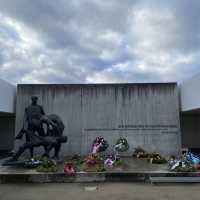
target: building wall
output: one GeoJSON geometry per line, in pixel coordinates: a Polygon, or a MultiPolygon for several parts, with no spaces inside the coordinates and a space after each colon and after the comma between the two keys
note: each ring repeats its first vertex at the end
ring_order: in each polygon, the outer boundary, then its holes
{"type": "Polygon", "coordinates": [[[65,129],[64,134],[68,136],[68,144],[63,145],[62,152],[65,156],[77,153],[82,154],[87,154],[90,150],[92,142],[96,137],[102,135],[110,144],[110,149],[119,137],[126,137],[130,145],[130,151],[126,154],[131,155],[136,147],[140,146],[150,151],[157,151],[164,155],[177,154],[180,150],[180,134],[179,111],[179,106],[177,85],[173,83],[165,84],[110,84],[88,85],[18,85],[17,98],[16,127],[16,132],[18,132],[22,126],[24,108],[29,105],[31,96],[36,94],[39,98],[39,104],[43,105],[46,114],[54,113],[59,115],[62,119],[65,125],[65,129]]]}
{"type": "Polygon", "coordinates": [[[16,91],[16,87],[7,82],[0,80],[0,90],[1,94],[0,99],[0,152],[9,151],[13,149],[14,144],[15,124],[15,105],[16,91]]]}
{"type": "Polygon", "coordinates": [[[4,113],[0,113],[0,152],[3,151],[9,151],[13,149],[14,145],[15,126],[15,116],[13,115],[9,115],[4,113]]]}
{"type": "Polygon", "coordinates": [[[0,102],[0,112],[13,113],[15,112],[15,103],[16,91],[16,87],[2,80],[0,80],[0,89],[1,93],[0,102]]]}
{"type": "Polygon", "coordinates": [[[188,111],[198,109],[200,109],[200,94],[199,90],[200,80],[200,74],[197,74],[197,75],[186,81],[181,84],[180,87],[181,105],[181,110],[184,111],[188,111]]]}
{"type": "Polygon", "coordinates": [[[182,116],[181,124],[182,136],[182,144],[183,148],[200,148],[200,114],[198,113],[183,113],[182,116]]]}

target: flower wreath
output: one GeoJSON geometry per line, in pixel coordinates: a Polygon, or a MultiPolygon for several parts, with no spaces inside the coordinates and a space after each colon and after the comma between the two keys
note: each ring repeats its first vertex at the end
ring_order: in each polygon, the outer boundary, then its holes
{"type": "Polygon", "coordinates": [[[116,143],[114,147],[114,149],[118,152],[124,152],[128,150],[129,149],[129,145],[127,139],[125,138],[119,138],[116,143]]]}
{"type": "Polygon", "coordinates": [[[108,142],[102,137],[101,136],[97,137],[93,142],[92,147],[92,153],[95,153],[93,154],[105,151],[108,147],[109,146],[108,142]]]}

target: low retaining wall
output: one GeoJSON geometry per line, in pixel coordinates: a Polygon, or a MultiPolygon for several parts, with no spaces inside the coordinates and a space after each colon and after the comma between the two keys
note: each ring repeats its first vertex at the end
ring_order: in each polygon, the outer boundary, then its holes
{"type": "MultiPolygon", "coordinates": [[[[36,173],[30,174],[32,173],[11,174],[3,173],[5,174],[0,174],[0,182],[1,184],[6,183],[67,183],[74,182],[79,183],[110,182],[145,182],[149,183],[150,182],[152,177],[175,177],[179,178],[184,177],[194,177],[199,178],[200,174],[198,173],[186,173],[164,172],[109,172],[87,173],[79,173],[81,172],[73,174],[55,173],[36,173]]],[[[200,179],[198,179],[199,181],[200,183],[200,179]]]]}

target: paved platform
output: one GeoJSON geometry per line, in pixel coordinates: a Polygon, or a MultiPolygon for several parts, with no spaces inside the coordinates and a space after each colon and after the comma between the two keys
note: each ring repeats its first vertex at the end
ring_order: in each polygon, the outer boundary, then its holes
{"type": "Polygon", "coordinates": [[[118,167],[108,170],[104,172],[78,172],[74,174],[69,175],[62,172],[52,173],[41,173],[37,172],[33,169],[24,169],[23,167],[1,166],[0,169],[0,183],[55,183],[84,182],[151,182],[151,177],[189,177],[200,177],[200,172],[190,173],[181,173],[169,172],[166,165],[151,164],[146,161],[142,159],[126,158],[122,167],[118,167]]]}
{"type": "Polygon", "coordinates": [[[123,183],[64,183],[58,184],[54,183],[46,184],[6,184],[0,185],[0,200],[5,200],[55,200],[59,199],[64,200],[68,199],[73,200],[102,200],[106,199],[111,200],[167,200],[199,200],[200,194],[200,184],[167,184],[160,186],[153,185],[142,183],[123,183]],[[96,188],[94,191],[90,188],[96,188]]]}
{"type": "MultiPolygon", "coordinates": [[[[121,158],[123,159],[123,165],[112,168],[107,168],[106,172],[168,172],[168,166],[165,164],[151,164],[144,159],[138,159],[130,157],[121,158]]],[[[22,167],[12,166],[2,166],[1,164],[7,159],[2,159],[0,162],[0,174],[20,174],[22,173],[29,174],[38,173],[33,169],[26,169],[22,167]]],[[[62,165],[61,168],[63,168],[62,165]]]]}

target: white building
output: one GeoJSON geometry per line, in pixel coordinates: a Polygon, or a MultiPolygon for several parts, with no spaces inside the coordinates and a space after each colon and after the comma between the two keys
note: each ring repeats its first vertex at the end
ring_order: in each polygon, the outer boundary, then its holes
{"type": "Polygon", "coordinates": [[[15,103],[16,91],[16,87],[5,81],[1,80],[0,81],[0,89],[1,93],[0,100],[0,153],[7,151],[9,151],[13,149],[14,140],[15,126],[15,103]]]}
{"type": "Polygon", "coordinates": [[[1,80],[0,81],[0,89],[1,93],[0,104],[0,112],[3,113],[7,113],[14,114],[15,112],[15,101],[16,91],[16,87],[5,81],[1,80]]]}
{"type": "Polygon", "coordinates": [[[182,83],[180,86],[180,91],[181,111],[181,118],[182,138],[182,146],[188,148],[192,149],[195,151],[199,151],[200,149],[200,73],[195,76],[182,83]]]}

